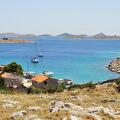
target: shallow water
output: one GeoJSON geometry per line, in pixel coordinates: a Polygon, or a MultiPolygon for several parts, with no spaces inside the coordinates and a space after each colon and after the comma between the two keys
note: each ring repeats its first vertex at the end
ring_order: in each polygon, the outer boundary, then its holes
{"type": "Polygon", "coordinates": [[[38,38],[36,39],[37,43],[37,52],[38,54],[41,50],[44,55],[44,57],[39,59],[40,60],[39,64],[32,64],[31,62],[31,58],[36,54],[35,45],[34,43],[11,44],[0,44],[0,64],[6,64],[12,61],[16,61],[22,65],[25,71],[34,71],[38,73],[43,71],[46,70],[51,71],[55,73],[55,77],[60,78],[64,78],[73,80],[76,83],[81,83],[90,81],[94,81],[96,82],[105,80],[113,78],[119,77],[119,75],[115,73],[108,71],[105,67],[110,61],[117,57],[120,57],[120,41],[116,40],[102,40],[82,39],[81,40],[75,39],[66,39],[55,37],[43,37],[42,39],[38,38]]]}

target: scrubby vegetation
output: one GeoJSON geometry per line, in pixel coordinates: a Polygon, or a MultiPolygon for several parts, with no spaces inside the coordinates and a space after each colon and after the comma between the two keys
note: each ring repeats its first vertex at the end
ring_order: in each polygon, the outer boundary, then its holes
{"type": "Polygon", "coordinates": [[[82,84],[76,84],[69,87],[68,90],[79,88],[81,89],[86,88],[95,89],[96,84],[91,81],[91,82],[86,83],[82,84]]]}
{"type": "Polygon", "coordinates": [[[119,77],[116,81],[117,86],[116,89],[120,94],[120,79],[119,77]]]}
{"type": "Polygon", "coordinates": [[[39,94],[42,93],[53,93],[57,92],[55,93],[59,92],[63,92],[65,88],[65,85],[62,83],[60,84],[59,85],[54,87],[55,86],[47,86],[43,88],[36,88],[33,86],[31,87],[29,93],[39,94]]]}
{"type": "Polygon", "coordinates": [[[116,80],[116,84],[119,85],[120,85],[120,78],[119,78],[116,80]]]}
{"type": "Polygon", "coordinates": [[[7,72],[16,74],[17,75],[23,75],[23,70],[22,66],[18,64],[15,62],[11,62],[11,63],[6,65],[3,70],[3,72],[7,72]]]}
{"type": "Polygon", "coordinates": [[[12,93],[13,91],[6,87],[5,87],[4,83],[4,79],[2,78],[0,78],[0,93],[4,94],[7,93],[12,93]]]}

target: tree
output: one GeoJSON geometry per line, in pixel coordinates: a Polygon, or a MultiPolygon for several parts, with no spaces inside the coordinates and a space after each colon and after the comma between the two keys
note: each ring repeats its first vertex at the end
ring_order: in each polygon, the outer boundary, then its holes
{"type": "Polygon", "coordinates": [[[3,72],[7,72],[19,75],[23,75],[23,70],[22,66],[18,64],[15,62],[11,62],[11,63],[5,66],[3,70],[3,72]]]}

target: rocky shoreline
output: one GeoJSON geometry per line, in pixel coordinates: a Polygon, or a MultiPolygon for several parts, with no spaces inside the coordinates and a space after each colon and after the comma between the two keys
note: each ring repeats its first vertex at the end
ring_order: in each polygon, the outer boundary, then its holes
{"type": "Polygon", "coordinates": [[[107,69],[113,72],[120,73],[120,58],[116,58],[116,59],[112,61],[108,64],[109,65],[105,67],[109,68],[107,69]]]}

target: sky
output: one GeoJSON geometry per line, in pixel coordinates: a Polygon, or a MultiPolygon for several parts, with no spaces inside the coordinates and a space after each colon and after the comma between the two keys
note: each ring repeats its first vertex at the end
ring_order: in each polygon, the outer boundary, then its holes
{"type": "Polygon", "coordinates": [[[62,33],[82,34],[86,34],[90,35],[95,34],[101,32],[103,32],[107,34],[115,34],[120,35],[120,0],[0,0],[0,33],[9,32],[21,33],[25,33],[30,34],[28,33],[39,34],[52,34],[54,35],[62,33]]]}

